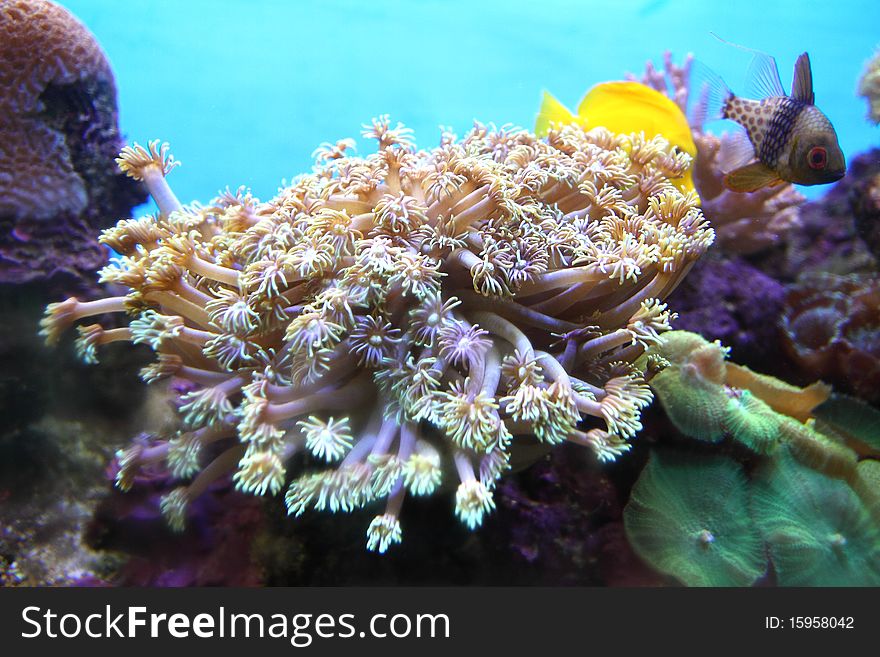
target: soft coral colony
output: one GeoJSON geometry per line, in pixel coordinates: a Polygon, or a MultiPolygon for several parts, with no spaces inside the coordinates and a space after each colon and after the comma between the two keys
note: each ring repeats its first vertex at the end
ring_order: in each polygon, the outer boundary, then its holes
{"type": "Polygon", "coordinates": [[[367,548],[383,552],[401,539],[400,514],[405,495],[427,495],[456,481],[455,513],[470,529],[494,508],[492,491],[518,441],[584,444],[603,462],[621,455],[640,428],[640,411],[652,400],[646,373],[632,364],[669,326],[671,315],[663,301],[715,237],[692,194],[684,194],[668,180],[680,177],[691,161],[662,139],[565,126],[540,139],[525,130],[476,125],[462,140],[445,131],[438,148],[417,151],[410,130],[381,116],[362,132],[379,143],[376,154],[352,157],[350,139],[318,148],[315,169],[264,203],[242,190],[222,195],[207,206],[181,206],[164,177],[177,164],[163,143],[125,148],[117,162],[130,176],[145,182],[160,210],[156,216],[120,222],[100,239],[121,255],[99,273],[103,282],[128,288],[128,294],[95,301],[68,300],[48,306],[41,331],[51,344],[75,321],[108,313],[125,313],[128,326],[79,325],[76,347],[86,362],[95,362],[97,346],[119,341],[150,345],[158,359],[141,372],[147,384],[172,376],[190,383],[179,404],[181,427],[175,435],[138,442],[119,454],[118,487],[129,489],[138,473],[165,466],[175,476],[190,482],[164,496],[161,507],[172,528],[184,527],[188,503],[229,472],[239,490],[255,494],[278,494],[294,469],[285,497],[290,515],[309,509],[347,511],[385,501],[367,531],[367,548]]]}

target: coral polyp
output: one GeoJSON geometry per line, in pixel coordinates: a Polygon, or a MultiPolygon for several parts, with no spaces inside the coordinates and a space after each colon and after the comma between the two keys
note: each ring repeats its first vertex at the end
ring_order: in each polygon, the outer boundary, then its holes
{"type": "Polygon", "coordinates": [[[362,133],[379,143],[377,153],[354,158],[349,139],[318,149],[313,173],[300,176],[268,202],[260,202],[243,189],[223,194],[207,206],[181,206],[165,177],[176,164],[164,144],[127,147],[118,158],[122,170],[145,183],[160,209],[154,217],[121,221],[100,238],[120,255],[101,271],[101,281],[129,289],[127,294],[97,301],[68,300],[48,306],[41,330],[50,343],[79,319],[110,313],[125,315],[127,327],[82,327],[76,345],[86,361],[96,361],[100,344],[124,341],[150,346],[158,359],[141,373],[148,384],[172,377],[189,383],[179,402],[180,430],[135,444],[119,454],[118,487],[130,488],[141,471],[164,467],[189,482],[166,495],[161,506],[172,527],[184,527],[189,503],[215,480],[232,472],[236,487],[246,493],[284,496],[292,516],[311,510],[349,511],[384,501],[367,532],[367,547],[382,552],[402,539],[401,507],[406,496],[426,495],[457,482],[454,513],[472,529],[494,508],[493,486],[507,469],[519,437],[530,436],[548,445],[569,441],[591,448],[600,461],[615,460],[641,428],[640,413],[653,397],[635,360],[667,330],[673,315],[663,301],[714,239],[693,194],[685,195],[669,182],[685,163],[663,139],[563,126],[543,140],[524,130],[476,125],[462,140],[445,132],[437,149],[416,150],[411,131],[381,116],[362,133]]]}

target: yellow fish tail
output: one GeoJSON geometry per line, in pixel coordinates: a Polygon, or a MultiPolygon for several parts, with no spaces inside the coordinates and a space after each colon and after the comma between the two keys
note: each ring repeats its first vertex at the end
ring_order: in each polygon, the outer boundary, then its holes
{"type": "Polygon", "coordinates": [[[552,125],[572,124],[579,123],[579,119],[549,92],[544,91],[538,115],[536,121],[535,134],[539,137],[544,137],[548,135],[552,125]]]}

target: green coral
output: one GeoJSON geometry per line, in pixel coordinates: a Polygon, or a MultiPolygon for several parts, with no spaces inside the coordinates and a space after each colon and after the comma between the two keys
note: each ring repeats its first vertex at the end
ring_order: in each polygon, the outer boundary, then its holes
{"type": "Polygon", "coordinates": [[[724,438],[723,422],[728,399],[722,387],[702,377],[698,369],[692,365],[679,366],[671,365],[655,376],[651,381],[651,386],[661,401],[669,419],[684,434],[690,437],[716,443],[724,438]]]}
{"type": "Polygon", "coordinates": [[[780,425],[781,439],[786,445],[793,456],[803,465],[830,477],[851,482],[855,475],[857,463],[857,454],[837,438],[819,432],[810,425],[805,425],[785,417],[780,425]]]}
{"type": "Polygon", "coordinates": [[[728,399],[723,386],[725,350],[718,342],[710,343],[697,334],[683,331],[670,331],[645,356],[664,359],[669,364],[651,379],[651,385],[662,403],[670,420],[681,432],[690,437],[710,442],[721,441],[724,436],[724,420],[728,399]]]}
{"type": "Polygon", "coordinates": [[[835,394],[815,409],[814,413],[820,426],[826,427],[830,430],[860,444],[864,451],[880,454],[880,411],[865,403],[855,398],[840,394],[835,394]]]}
{"type": "Polygon", "coordinates": [[[780,416],[776,413],[763,401],[746,389],[739,394],[733,395],[728,399],[722,424],[726,427],[731,437],[755,452],[761,454],[768,454],[774,451],[779,442],[780,432],[780,416]]]}
{"type": "MultiPolygon", "coordinates": [[[[659,452],[653,455],[634,488],[623,516],[628,537],[636,552],[653,567],[690,585],[750,585],[764,571],[769,553],[780,585],[880,585],[880,461],[858,457],[876,455],[880,437],[880,413],[857,400],[835,395],[829,399],[830,389],[820,382],[803,389],[726,361],[725,348],[688,332],[670,332],[644,356],[646,364],[659,358],[667,365],[649,380],[671,421],[682,434],[705,443],[719,443],[725,438],[748,448],[751,454],[735,451],[748,467],[720,454],[696,457],[683,453],[659,452]]],[[[726,449],[729,441],[715,447],[704,445],[701,451],[726,449]]]]}
{"type": "Polygon", "coordinates": [[[815,384],[802,389],[726,361],[728,350],[718,342],[709,342],[699,335],[683,331],[673,331],[666,334],[644,357],[645,365],[652,358],[664,360],[669,364],[651,379],[650,383],[671,421],[680,432],[688,437],[707,442],[719,442],[727,436],[759,454],[766,455],[772,453],[786,433],[780,429],[784,422],[793,422],[802,429],[814,406],[828,398],[828,388],[822,384],[815,384]]]}
{"type": "Polygon", "coordinates": [[[632,545],[641,558],[660,571],[669,574],[690,586],[749,586],[765,571],[767,560],[761,538],[749,514],[747,481],[742,469],[734,460],[720,456],[701,457],[658,451],[653,454],[634,488],[624,514],[625,529],[632,545]]]}
{"type": "Polygon", "coordinates": [[[756,521],[769,547],[780,585],[797,586],[880,586],[880,530],[863,503],[852,489],[843,481],[829,478],[804,466],[783,451],[776,458],[766,461],[760,468],[751,486],[752,506],[756,521]]]}
{"type": "Polygon", "coordinates": [[[867,509],[876,522],[880,523],[880,461],[870,459],[866,459],[858,463],[855,480],[853,484],[853,488],[856,493],[865,504],[867,509]]]}

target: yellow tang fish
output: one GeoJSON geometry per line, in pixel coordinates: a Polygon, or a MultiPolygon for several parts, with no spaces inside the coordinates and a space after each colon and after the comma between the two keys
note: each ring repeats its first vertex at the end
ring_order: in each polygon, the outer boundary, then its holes
{"type": "MultiPolygon", "coordinates": [[[[536,121],[535,134],[540,137],[546,136],[552,124],[576,124],[586,129],[602,126],[615,133],[643,132],[649,138],[659,135],[695,159],[697,151],[686,116],[674,101],[663,94],[641,83],[630,81],[618,81],[598,84],[587,93],[579,104],[576,116],[546,90],[536,121]]],[[[672,180],[684,193],[695,191],[691,165],[681,178],[672,180]]]]}
{"type": "Polygon", "coordinates": [[[691,75],[704,78],[700,91],[701,105],[698,109],[704,116],[695,118],[699,125],[703,119],[727,118],[737,122],[746,131],[736,133],[721,162],[723,170],[728,171],[723,180],[725,187],[738,192],[749,192],[787,182],[808,185],[824,184],[836,181],[844,176],[846,167],[835,129],[829,119],[815,104],[810,61],[807,53],[800,54],[795,64],[791,95],[785,94],[775,59],[765,53],[733,44],[729,44],[754,53],[748,76],[752,94],[760,100],[733,95],[718,75],[696,62],[691,75]]]}

